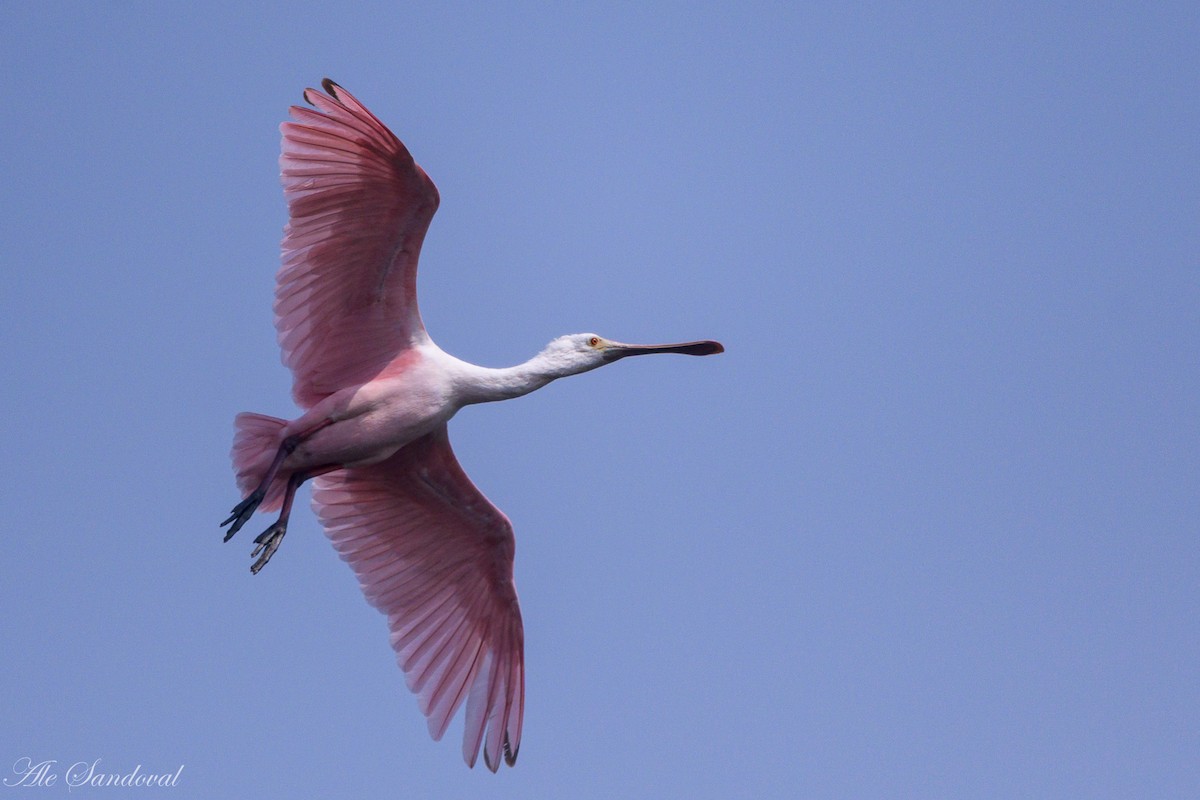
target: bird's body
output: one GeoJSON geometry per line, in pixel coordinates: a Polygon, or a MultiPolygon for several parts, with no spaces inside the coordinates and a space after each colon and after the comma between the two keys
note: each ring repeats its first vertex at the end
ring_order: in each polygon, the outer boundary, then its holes
{"type": "Polygon", "coordinates": [[[292,421],[251,413],[238,414],[232,457],[243,499],[225,522],[228,541],[257,510],[281,509],[279,520],[256,539],[256,574],[283,540],[296,489],[315,477],[314,507],[335,547],[356,572],[368,600],[388,617],[394,650],[437,739],[460,706],[467,704],[463,756],[472,765],[482,746],[486,764],[495,771],[501,754],[513,764],[520,741],[524,696],[523,630],[512,575],[514,541],[510,522],[467,478],[450,449],[445,425],[463,406],[518,397],[561,377],[587,371],[626,356],[660,352],[707,355],[724,349],[711,340],[652,346],[624,345],[589,333],[561,336],[524,364],[500,370],[472,365],[443,352],[427,335],[416,306],[416,258],[439,199],[435,187],[397,138],[350,94],[328,80],[323,93],[309,89],[304,96],[317,110],[292,106],[293,122],[284,123],[281,165],[289,212],[275,302],[276,322],[285,362],[294,373],[293,396],[306,412],[292,421]]]}
{"type": "Polygon", "coordinates": [[[463,406],[463,392],[455,368],[464,363],[448,355],[430,342],[409,351],[405,370],[397,375],[381,378],[340,390],[322,401],[286,427],[283,435],[302,433],[326,418],[336,423],[321,429],[300,443],[282,464],[282,472],[310,469],[332,462],[354,467],[367,466],[388,458],[402,447],[446,422],[463,406]]]}

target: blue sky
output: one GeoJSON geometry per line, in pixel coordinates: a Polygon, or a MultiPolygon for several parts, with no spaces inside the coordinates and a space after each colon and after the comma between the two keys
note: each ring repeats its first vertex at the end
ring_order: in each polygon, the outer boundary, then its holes
{"type": "Polygon", "coordinates": [[[1200,378],[1200,14],[1195,5],[1030,4],[803,7],[793,4],[361,4],[7,3],[0,10],[0,65],[6,78],[0,225],[4,524],[0,776],[22,759],[101,762],[111,772],[184,770],[170,797],[1184,797],[1200,789],[1200,378]],[[421,306],[430,333],[448,352],[491,367],[521,362],[559,333],[591,330],[625,342],[719,338],[728,352],[713,359],[645,358],[560,382],[521,400],[465,410],[450,426],[458,457],[478,485],[514,520],[528,664],[525,734],[519,765],[496,776],[460,763],[460,723],[434,744],[393,660],[384,628],[302,502],[283,547],[262,575],[250,577],[249,538],[222,544],[217,524],[237,498],[227,456],[236,411],[294,416],[269,311],[285,209],[277,179],[278,124],[302,90],[328,75],[357,95],[403,138],[443,195],[422,255],[421,306]]]}

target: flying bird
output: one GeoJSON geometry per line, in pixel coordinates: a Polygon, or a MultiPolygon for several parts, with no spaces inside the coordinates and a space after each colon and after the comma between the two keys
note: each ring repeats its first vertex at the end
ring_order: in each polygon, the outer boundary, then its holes
{"type": "Polygon", "coordinates": [[[231,456],[242,499],[224,522],[226,542],[258,511],[279,510],[279,518],[254,540],[252,573],[260,572],[284,539],[297,488],[314,478],[313,506],[336,551],[355,571],[367,600],[386,616],[398,662],[437,741],[465,701],[464,761],[473,767],[482,745],[485,764],[495,773],[501,760],[514,764],[521,739],[524,698],[523,628],[513,578],[514,538],[510,520],[473,485],[453,455],[446,424],[465,405],[517,398],[551,382],[631,356],[658,353],[709,355],[724,351],[715,340],[655,345],[626,345],[589,332],[561,336],[524,364],[498,369],[476,366],[445,353],[428,337],[417,307],[416,280],[418,254],[440,199],[437,189],[398,138],[351,94],[326,78],[323,92],[307,88],[303,97],[313,107],[292,106],[282,129],[281,177],[289,210],[273,306],[283,363],[293,371],[293,398],[305,412],[291,421],[254,413],[237,414],[231,456]]]}

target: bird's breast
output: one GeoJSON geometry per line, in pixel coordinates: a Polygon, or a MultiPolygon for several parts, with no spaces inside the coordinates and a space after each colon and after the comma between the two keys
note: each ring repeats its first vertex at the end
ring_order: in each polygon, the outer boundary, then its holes
{"type": "Polygon", "coordinates": [[[293,456],[306,466],[312,467],[336,464],[344,466],[364,466],[384,460],[412,441],[428,433],[448,420],[456,410],[449,392],[438,381],[420,380],[418,375],[405,378],[391,378],[374,381],[352,391],[330,410],[329,418],[333,421],[299,446],[293,456]]]}

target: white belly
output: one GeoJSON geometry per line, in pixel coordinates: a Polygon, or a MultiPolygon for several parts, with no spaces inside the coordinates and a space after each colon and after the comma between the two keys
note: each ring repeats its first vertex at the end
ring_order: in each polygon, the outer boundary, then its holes
{"type": "Polygon", "coordinates": [[[302,441],[284,463],[288,469],[297,470],[335,465],[352,467],[369,465],[387,459],[404,446],[446,422],[457,410],[448,393],[439,386],[409,379],[396,378],[378,381],[338,393],[319,404],[301,419],[317,422],[328,419],[333,421],[302,441]]]}

